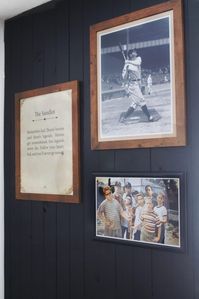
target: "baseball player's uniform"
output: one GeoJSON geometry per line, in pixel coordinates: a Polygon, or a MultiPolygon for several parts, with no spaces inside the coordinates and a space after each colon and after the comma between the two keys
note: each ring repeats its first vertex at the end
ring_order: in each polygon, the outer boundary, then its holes
{"type": "Polygon", "coordinates": [[[140,87],[141,83],[141,65],[142,61],[140,56],[137,56],[137,53],[135,49],[133,50],[129,50],[128,55],[130,59],[125,60],[125,64],[123,69],[122,74],[123,79],[127,81],[126,88],[127,93],[132,101],[130,106],[126,112],[122,112],[119,120],[120,122],[124,122],[128,116],[130,116],[137,107],[140,106],[142,110],[145,114],[147,117],[149,121],[153,121],[153,117],[150,114],[146,105],[146,103],[140,87]]]}
{"type": "Polygon", "coordinates": [[[143,107],[142,106],[146,105],[146,103],[141,91],[140,87],[141,79],[140,69],[141,67],[141,57],[137,57],[133,60],[126,60],[125,63],[122,73],[122,75],[123,79],[127,81],[127,85],[126,88],[130,98],[132,101],[131,105],[129,105],[135,109],[139,106],[143,107]]]}

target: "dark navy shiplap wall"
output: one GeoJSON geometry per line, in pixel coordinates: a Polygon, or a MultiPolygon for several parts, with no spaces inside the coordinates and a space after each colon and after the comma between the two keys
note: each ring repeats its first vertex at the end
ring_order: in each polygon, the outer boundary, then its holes
{"type": "Polygon", "coordinates": [[[199,0],[184,0],[186,85],[187,109],[187,129],[188,145],[184,147],[122,150],[90,151],[90,97],[89,58],[89,25],[158,3],[167,2],[162,0],[124,0],[120,1],[110,0],[69,0],[67,1],[56,1],[44,5],[16,18],[6,21],[5,32],[6,59],[5,66],[6,79],[5,88],[5,257],[6,299],[118,299],[122,298],[149,299],[199,299],[199,194],[198,190],[199,174],[199,106],[198,93],[199,61],[198,57],[199,41],[198,27],[199,23],[199,0]],[[71,80],[80,80],[80,100],[82,191],[82,203],[78,205],[54,203],[15,201],[15,151],[14,144],[15,138],[14,93],[71,80]],[[184,193],[182,199],[185,203],[186,227],[186,249],[182,254],[175,251],[132,246],[94,240],[94,199],[92,173],[102,171],[147,172],[182,172],[186,174],[184,193]]]}

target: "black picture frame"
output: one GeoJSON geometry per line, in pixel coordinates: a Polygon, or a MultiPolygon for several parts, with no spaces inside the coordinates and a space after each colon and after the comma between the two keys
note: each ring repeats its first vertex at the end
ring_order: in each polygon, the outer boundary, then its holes
{"type": "MultiPolygon", "coordinates": [[[[120,243],[128,245],[142,246],[146,247],[174,250],[181,252],[184,252],[186,248],[186,233],[185,200],[185,196],[186,192],[185,187],[185,174],[181,172],[159,173],[133,173],[115,172],[113,173],[102,172],[98,173],[94,173],[93,176],[95,195],[95,214],[94,219],[95,225],[94,236],[95,240],[120,243]],[[128,227],[125,232],[121,225],[122,217],[120,214],[121,235],[109,235],[108,229],[105,233],[105,225],[98,215],[103,211],[105,216],[105,201],[106,201],[104,187],[108,186],[107,190],[111,190],[112,196],[114,196],[116,185],[120,185],[122,192],[122,196],[124,195],[125,191],[124,192],[125,185],[131,185],[132,201],[131,206],[133,213],[132,227],[128,227]],[[167,212],[167,220],[163,227],[163,220],[159,214],[156,220],[157,221],[156,230],[154,236],[158,235],[157,231],[164,230],[164,242],[146,241],[143,235],[141,240],[135,239],[136,217],[138,213],[137,206],[137,199],[139,195],[139,201],[142,201],[140,195],[141,193],[143,195],[145,208],[142,209],[142,226],[147,225],[146,220],[148,216],[146,210],[146,206],[151,200],[147,199],[145,187],[150,185],[154,193],[153,205],[156,200],[156,206],[155,213],[159,208],[157,202],[157,196],[163,193],[164,201],[163,205],[165,208],[160,208],[163,213],[167,212]]],[[[126,201],[122,200],[121,206],[123,210],[126,205],[126,201]]],[[[109,207],[106,213],[112,213],[109,207]]],[[[160,236],[162,237],[162,232],[160,232],[160,236]]],[[[159,197],[159,204],[161,201],[159,197]]]]}

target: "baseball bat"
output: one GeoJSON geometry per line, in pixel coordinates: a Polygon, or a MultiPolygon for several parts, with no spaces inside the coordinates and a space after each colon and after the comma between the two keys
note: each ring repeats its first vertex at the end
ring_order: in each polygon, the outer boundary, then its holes
{"type": "Polygon", "coordinates": [[[123,49],[121,43],[119,43],[119,47],[125,61],[127,58],[126,57],[123,49]]]}

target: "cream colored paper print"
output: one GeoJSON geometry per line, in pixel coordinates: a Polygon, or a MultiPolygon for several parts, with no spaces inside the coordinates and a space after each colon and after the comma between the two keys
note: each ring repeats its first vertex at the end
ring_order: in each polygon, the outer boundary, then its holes
{"type": "Polygon", "coordinates": [[[25,193],[58,194],[59,195],[73,195],[73,177],[72,154],[72,90],[66,90],[52,93],[45,95],[36,96],[21,100],[20,114],[20,121],[21,125],[20,129],[21,151],[21,183],[20,192],[25,193]]]}

